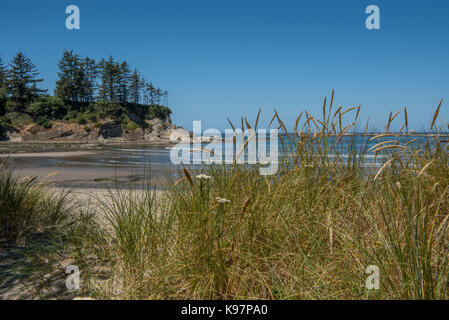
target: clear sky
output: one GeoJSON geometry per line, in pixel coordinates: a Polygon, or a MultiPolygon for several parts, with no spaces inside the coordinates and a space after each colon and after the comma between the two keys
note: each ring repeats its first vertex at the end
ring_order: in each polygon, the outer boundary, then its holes
{"type": "Polygon", "coordinates": [[[131,66],[138,68],[145,77],[170,92],[169,101],[175,124],[191,129],[193,120],[202,120],[205,128],[227,128],[226,117],[239,123],[241,114],[254,121],[258,108],[262,107],[263,125],[269,121],[275,107],[291,127],[300,111],[306,109],[317,115],[321,113],[323,97],[336,88],[336,104],[348,106],[362,105],[362,117],[369,117],[376,128],[381,128],[388,118],[390,111],[407,106],[410,124],[416,130],[426,129],[440,98],[445,97],[442,114],[447,115],[449,103],[449,0],[413,0],[327,0],[291,1],[237,0],[180,0],[138,0],[116,1],[94,0],[44,0],[40,1],[2,0],[0,4],[0,56],[7,61],[20,50],[32,59],[46,80],[42,86],[52,93],[57,75],[56,65],[64,49],[74,49],[77,53],[97,59],[111,55],[120,60],[126,59],[131,66]],[[79,5],[81,13],[81,29],[69,31],[65,26],[65,8],[71,4],[79,5]],[[370,3],[380,7],[380,30],[367,30],[365,26],[366,8],[370,3]]]}

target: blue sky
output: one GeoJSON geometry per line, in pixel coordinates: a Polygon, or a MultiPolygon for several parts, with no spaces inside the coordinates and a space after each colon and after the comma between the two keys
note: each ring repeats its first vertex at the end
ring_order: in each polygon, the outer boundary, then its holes
{"type": "Polygon", "coordinates": [[[388,0],[300,1],[228,0],[188,1],[162,0],[158,1],[50,0],[36,1],[2,0],[0,6],[0,56],[7,61],[20,50],[32,59],[46,80],[42,86],[52,92],[57,75],[56,65],[64,49],[74,49],[77,53],[98,59],[112,55],[139,69],[145,77],[170,92],[169,100],[175,124],[191,129],[193,120],[202,120],[205,128],[227,128],[226,118],[239,123],[241,114],[254,121],[258,108],[262,107],[262,125],[267,125],[275,107],[292,128],[297,115],[305,109],[317,115],[321,114],[323,97],[336,88],[336,104],[350,107],[361,104],[363,119],[369,117],[375,127],[381,128],[392,110],[407,106],[411,126],[417,130],[426,129],[440,98],[445,97],[443,116],[447,114],[449,103],[449,0],[418,1],[388,0]],[[81,11],[81,29],[69,31],[65,27],[65,7],[71,4],[78,5],[81,11]],[[381,30],[367,30],[365,26],[365,8],[371,4],[378,5],[381,15],[381,30]]]}

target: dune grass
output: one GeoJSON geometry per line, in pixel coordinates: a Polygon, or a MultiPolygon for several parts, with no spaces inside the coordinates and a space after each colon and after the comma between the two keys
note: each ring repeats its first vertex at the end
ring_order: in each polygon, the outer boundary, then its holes
{"type": "Polygon", "coordinates": [[[0,238],[11,244],[24,241],[31,235],[36,232],[47,233],[59,229],[68,222],[72,208],[68,199],[69,193],[65,192],[57,195],[53,193],[46,187],[37,183],[36,178],[30,177],[21,177],[15,173],[13,169],[6,168],[6,161],[3,161],[0,171],[0,238]]]}
{"type": "Polygon", "coordinates": [[[79,210],[69,191],[55,192],[46,186],[44,181],[38,181],[32,177],[23,177],[16,171],[8,165],[8,158],[0,162],[0,249],[2,256],[0,263],[0,297],[25,299],[61,297],[65,295],[65,269],[60,266],[61,261],[73,255],[73,250],[76,238],[81,236],[85,239],[87,235],[82,232],[90,227],[92,219],[79,210]],[[66,250],[71,250],[68,254],[66,250]]]}
{"type": "MultiPolygon", "coordinates": [[[[102,223],[87,218],[84,232],[79,232],[69,251],[76,253],[75,262],[84,272],[84,294],[103,299],[449,299],[449,197],[449,154],[444,138],[437,135],[429,136],[424,142],[408,132],[407,112],[403,110],[403,127],[398,133],[390,133],[390,126],[400,113],[391,114],[384,133],[373,137],[367,134],[368,123],[362,138],[348,135],[360,127],[358,118],[361,107],[333,109],[333,93],[329,104],[324,102],[322,117],[318,118],[304,112],[297,120],[293,131],[288,131],[276,113],[272,122],[287,138],[280,147],[288,154],[280,160],[278,173],[273,176],[261,176],[257,166],[227,165],[212,165],[194,171],[187,168],[180,170],[178,178],[167,185],[165,191],[159,195],[150,187],[141,189],[132,184],[128,189],[111,189],[107,198],[99,201],[95,210],[106,218],[102,223]],[[365,287],[367,266],[377,266],[380,271],[380,288],[372,291],[365,287]],[[382,166],[373,165],[372,156],[382,160],[382,166]],[[377,143],[368,151],[369,139],[377,143]]],[[[437,131],[436,123],[441,103],[431,123],[431,130],[437,131]]],[[[252,127],[245,120],[247,130],[252,127]]]]}
{"type": "MultiPolygon", "coordinates": [[[[179,179],[166,186],[166,191],[156,199],[155,194],[149,187],[144,190],[111,190],[109,200],[101,202],[100,211],[106,213],[109,226],[99,238],[108,249],[107,264],[112,271],[105,285],[98,287],[97,296],[103,298],[144,299],[447,299],[449,292],[449,236],[448,231],[449,207],[448,197],[449,179],[449,161],[447,145],[437,136],[431,136],[424,143],[408,132],[408,119],[404,109],[404,125],[400,132],[391,134],[388,129],[399,113],[391,114],[384,133],[374,137],[365,134],[361,143],[348,134],[357,128],[360,107],[332,110],[333,96],[330,105],[324,104],[320,120],[305,112],[298,118],[292,135],[276,114],[272,122],[290,139],[281,146],[288,155],[281,160],[278,174],[274,176],[260,176],[257,166],[205,166],[201,171],[180,170],[179,179]],[[380,269],[380,290],[365,288],[366,268],[372,264],[380,269]],[[375,166],[368,156],[368,139],[379,141],[372,149],[376,158],[384,161],[382,166],[375,166]],[[352,119],[347,126],[343,120],[352,114],[352,119]]],[[[431,125],[434,130],[440,104],[431,125]]],[[[252,127],[245,120],[247,130],[252,127]]]]}

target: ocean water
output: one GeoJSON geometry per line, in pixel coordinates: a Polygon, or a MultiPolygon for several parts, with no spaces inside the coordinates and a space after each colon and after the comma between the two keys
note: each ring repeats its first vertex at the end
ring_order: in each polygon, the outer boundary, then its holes
{"type": "MultiPolygon", "coordinates": [[[[95,153],[90,155],[62,158],[52,158],[47,160],[52,164],[58,166],[87,167],[136,167],[167,168],[176,167],[180,163],[173,163],[171,155],[173,148],[178,148],[178,157],[183,151],[184,157],[189,157],[190,161],[184,164],[192,164],[195,151],[192,146],[188,145],[170,146],[153,146],[120,144],[122,145],[108,145],[91,148],[87,149],[95,153]]],[[[360,136],[349,136],[343,137],[342,143],[330,149],[327,153],[327,157],[339,157],[339,161],[343,161],[349,157],[349,154],[363,154],[366,165],[379,166],[383,161],[386,155],[377,155],[372,151],[367,151],[372,147],[380,142],[397,139],[393,137],[384,137],[374,140],[368,140],[372,137],[366,137],[360,136]]],[[[231,150],[227,149],[222,142],[214,143],[202,144],[202,148],[209,150],[213,150],[223,160],[227,159],[228,163],[232,163],[236,156],[240,148],[234,149],[232,142],[229,142],[231,146],[231,150]]],[[[292,149],[295,150],[294,142],[286,136],[281,136],[278,140],[278,146],[277,150],[279,157],[288,157],[292,149]]],[[[429,138],[425,136],[416,136],[414,142],[409,145],[415,148],[422,148],[429,138]]],[[[246,148],[239,158],[247,163],[248,161],[248,150],[246,148]]],[[[413,138],[408,137],[401,137],[397,138],[403,146],[413,138]]],[[[271,146],[269,141],[264,141],[267,155],[270,153],[271,146]]],[[[331,137],[329,140],[329,145],[333,145],[337,137],[331,137]]],[[[206,151],[203,155],[207,155],[206,151]]]]}

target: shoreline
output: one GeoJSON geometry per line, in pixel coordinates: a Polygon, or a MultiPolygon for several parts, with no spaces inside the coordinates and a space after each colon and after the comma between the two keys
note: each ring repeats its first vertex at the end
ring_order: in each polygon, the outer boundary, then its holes
{"type": "Polygon", "coordinates": [[[80,156],[85,156],[98,154],[98,152],[88,151],[83,151],[79,150],[81,151],[72,151],[50,152],[28,153],[6,153],[0,154],[0,158],[54,158],[52,157],[59,158],[71,157],[80,156]]]}
{"type": "Polygon", "coordinates": [[[15,141],[11,140],[1,141],[0,139],[0,145],[21,145],[25,146],[30,145],[30,146],[35,145],[69,145],[84,146],[82,145],[91,146],[97,146],[120,145],[124,145],[122,144],[131,145],[136,145],[157,146],[172,146],[176,144],[167,141],[162,142],[148,141],[109,141],[111,142],[106,141],[102,142],[96,141],[60,141],[62,140],[56,141],[15,141]]]}

